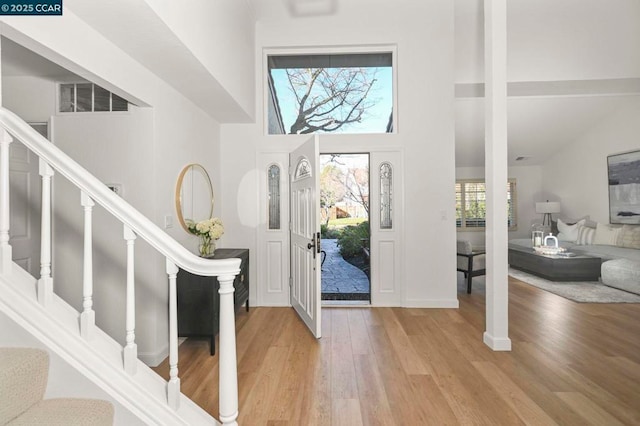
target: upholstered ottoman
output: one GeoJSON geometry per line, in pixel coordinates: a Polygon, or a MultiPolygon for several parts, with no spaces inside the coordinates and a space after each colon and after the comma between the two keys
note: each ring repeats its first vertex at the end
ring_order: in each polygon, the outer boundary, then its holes
{"type": "Polygon", "coordinates": [[[601,276],[602,282],[606,285],[630,292],[640,294],[640,262],[628,259],[615,259],[603,263],[601,269],[601,276]]]}

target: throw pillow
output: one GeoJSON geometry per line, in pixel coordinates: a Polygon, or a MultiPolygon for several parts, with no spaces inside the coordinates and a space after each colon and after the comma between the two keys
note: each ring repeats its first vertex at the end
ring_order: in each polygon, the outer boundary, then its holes
{"type": "Polygon", "coordinates": [[[617,240],[621,229],[620,227],[615,227],[608,225],[598,223],[593,241],[593,244],[608,245],[616,245],[617,240]]]}
{"type": "Polygon", "coordinates": [[[640,225],[624,225],[620,231],[620,234],[618,238],[617,245],[623,247],[627,248],[640,249],[640,225]]]}
{"type": "MultiPolygon", "coordinates": [[[[557,218],[565,224],[569,225],[573,225],[580,221],[585,220],[584,226],[590,227],[596,229],[597,222],[590,220],[590,215],[586,215],[582,217],[577,219],[570,218],[564,217],[557,218]]],[[[552,220],[551,225],[551,231],[554,235],[558,235],[559,231],[557,223],[557,220],[552,220]]]]}
{"type": "Polygon", "coordinates": [[[593,244],[593,240],[595,235],[596,229],[586,226],[580,226],[578,233],[578,237],[576,243],[579,245],[588,245],[593,244]]]}
{"type": "Polygon", "coordinates": [[[585,224],[585,218],[572,225],[566,224],[560,219],[558,219],[557,224],[559,233],[557,237],[559,241],[576,242],[578,238],[578,234],[579,228],[585,224]]]}

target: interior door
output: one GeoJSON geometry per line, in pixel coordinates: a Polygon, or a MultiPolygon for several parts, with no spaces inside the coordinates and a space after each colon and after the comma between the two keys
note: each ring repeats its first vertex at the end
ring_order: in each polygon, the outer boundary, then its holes
{"type": "MultiPolygon", "coordinates": [[[[10,236],[13,260],[34,277],[40,277],[40,240],[41,180],[39,174],[39,164],[38,157],[19,141],[15,140],[10,144],[10,221],[11,225],[10,236]]],[[[32,127],[44,136],[48,138],[48,123],[30,123],[32,127]]]]}
{"type": "Polygon", "coordinates": [[[291,304],[316,338],[321,337],[320,236],[320,205],[318,197],[319,183],[319,148],[318,137],[314,136],[289,155],[290,175],[291,182],[290,187],[291,223],[290,227],[291,285],[291,304]]]}

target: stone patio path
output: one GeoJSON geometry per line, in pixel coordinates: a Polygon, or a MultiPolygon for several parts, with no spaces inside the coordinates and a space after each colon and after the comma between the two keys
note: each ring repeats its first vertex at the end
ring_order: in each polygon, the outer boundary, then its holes
{"type": "Polygon", "coordinates": [[[323,239],[321,242],[321,247],[327,254],[322,267],[321,282],[322,293],[369,293],[370,289],[370,285],[369,280],[364,272],[358,268],[345,261],[340,254],[336,239],[323,239]]]}

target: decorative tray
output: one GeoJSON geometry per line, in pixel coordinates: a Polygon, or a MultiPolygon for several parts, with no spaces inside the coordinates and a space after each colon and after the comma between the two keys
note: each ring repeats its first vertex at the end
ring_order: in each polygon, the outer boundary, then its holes
{"type": "Polygon", "coordinates": [[[556,255],[565,252],[566,250],[565,248],[553,246],[541,246],[537,247],[534,247],[534,249],[537,254],[548,255],[556,255]]]}

